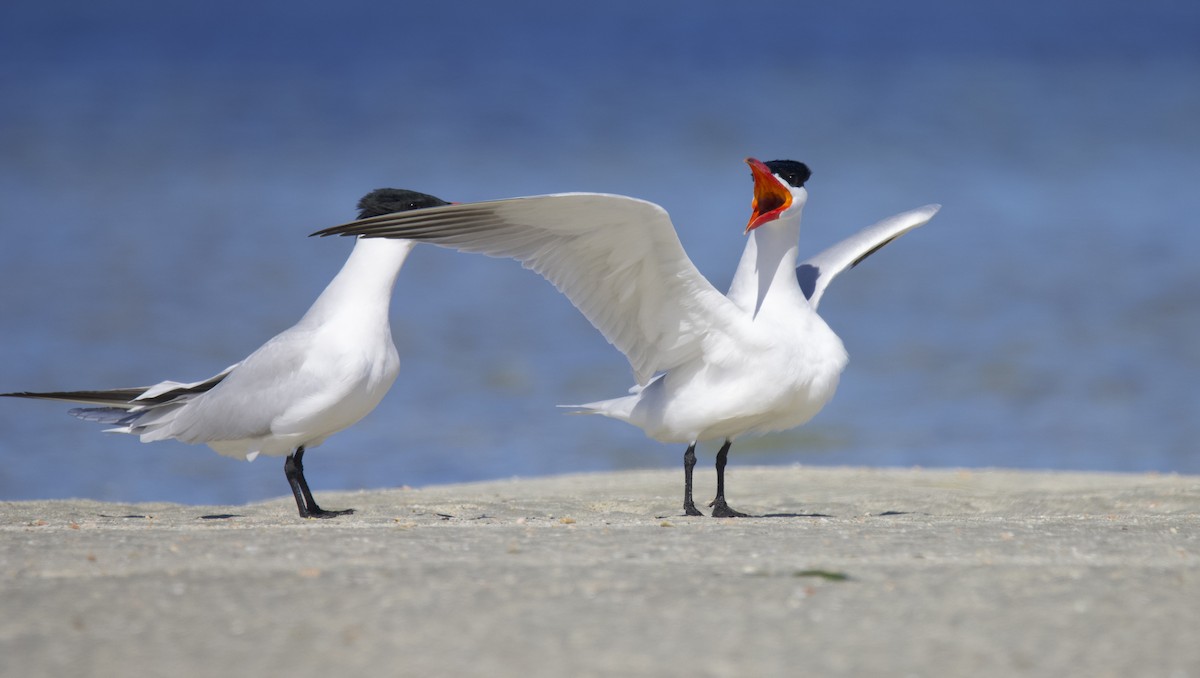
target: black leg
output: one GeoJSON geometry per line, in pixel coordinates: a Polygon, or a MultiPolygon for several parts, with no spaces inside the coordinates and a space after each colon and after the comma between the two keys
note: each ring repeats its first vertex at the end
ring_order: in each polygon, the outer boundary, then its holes
{"type": "Polygon", "coordinates": [[[695,448],[696,443],[692,442],[687,449],[684,456],[685,483],[684,506],[685,515],[692,516],[704,516],[695,506],[693,499],[692,486],[693,470],[696,463],[695,448]]]}
{"type": "Polygon", "coordinates": [[[304,518],[308,518],[308,509],[304,498],[302,494],[302,487],[298,477],[297,464],[295,458],[295,453],[287,455],[284,464],[285,475],[292,490],[298,509],[300,517],[304,518]]]}
{"type": "Polygon", "coordinates": [[[301,445],[296,451],[285,459],[284,467],[285,475],[292,489],[297,505],[300,517],[305,518],[329,518],[353,513],[354,509],[327,511],[318,506],[312,495],[304,475],[302,460],[305,450],[301,445]]]}
{"type": "Polygon", "coordinates": [[[716,498],[709,504],[713,508],[712,517],[747,517],[749,515],[732,509],[727,505],[724,495],[724,474],[728,453],[731,446],[731,441],[727,439],[719,451],[716,458],[717,486],[716,498]]]}

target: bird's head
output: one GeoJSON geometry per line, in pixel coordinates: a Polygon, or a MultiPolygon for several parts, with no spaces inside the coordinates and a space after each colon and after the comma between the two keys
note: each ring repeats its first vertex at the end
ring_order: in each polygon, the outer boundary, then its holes
{"type": "Polygon", "coordinates": [[[773,160],[765,163],[753,158],[747,158],[746,162],[750,166],[754,182],[754,194],[752,204],[752,214],[746,229],[746,234],[764,224],[792,214],[798,215],[807,200],[807,192],[804,185],[811,175],[809,168],[803,163],[790,160],[773,160]]]}
{"type": "Polygon", "coordinates": [[[405,189],[387,188],[383,188],[375,190],[361,198],[357,206],[359,210],[358,219],[364,219],[393,213],[446,205],[450,203],[431,195],[405,189]]]}

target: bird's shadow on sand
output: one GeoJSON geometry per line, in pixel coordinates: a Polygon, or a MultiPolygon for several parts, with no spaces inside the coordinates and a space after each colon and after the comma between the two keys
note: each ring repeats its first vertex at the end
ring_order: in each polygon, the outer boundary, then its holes
{"type": "MultiPolygon", "coordinates": [[[[835,518],[835,515],[815,512],[809,513],[792,513],[787,513],[752,514],[743,517],[750,518],[766,518],[775,519],[798,518],[835,518]]],[[[908,515],[912,512],[905,511],[889,510],[880,513],[870,514],[870,517],[887,517],[908,515]]],[[[690,517],[685,515],[679,515],[675,516],[657,516],[658,519],[664,519],[672,517],[683,518],[690,517]]]]}
{"type": "MultiPolygon", "coordinates": [[[[152,520],[153,516],[145,514],[134,514],[116,515],[99,513],[98,517],[109,519],[132,520],[152,520]]],[[[226,520],[244,517],[242,514],[211,514],[198,516],[197,519],[202,520],[226,520]]]]}
{"type": "MultiPolygon", "coordinates": [[[[772,513],[770,514],[754,514],[743,516],[745,518],[831,518],[836,516],[819,513],[772,513]]],[[[695,517],[699,518],[710,517],[707,516],[669,515],[656,516],[656,519],[683,518],[695,517]]]]}
{"type": "MultiPolygon", "coordinates": [[[[772,514],[752,515],[747,517],[770,518],[832,518],[836,516],[830,514],[816,513],[770,513],[772,514]]],[[[886,517],[907,515],[911,512],[903,511],[889,510],[875,514],[869,514],[869,517],[886,517]]]]}

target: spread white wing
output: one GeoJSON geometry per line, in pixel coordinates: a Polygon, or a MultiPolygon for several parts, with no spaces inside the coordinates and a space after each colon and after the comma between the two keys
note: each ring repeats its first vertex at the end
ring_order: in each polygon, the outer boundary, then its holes
{"type": "Polygon", "coordinates": [[[925,224],[937,213],[941,206],[935,203],[892,216],[864,229],[800,263],[797,268],[797,275],[800,285],[812,308],[816,309],[827,286],[840,273],[853,267],[876,251],[907,232],[925,224]]]}
{"type": "Polygon", "coordinates": [[[320,231],[316,235],[352,235],[413,239],[463,251],[516,259],[554,284],[629,361],[639,384],[645,385],[656,372],[667,370],[702,354],[708,335],[733,333],[742,313],[701,275],[684,251],[666,211],[653,203],[618,195],[587,193],[567,193],[452,205],[379,216],[320,231]]]}

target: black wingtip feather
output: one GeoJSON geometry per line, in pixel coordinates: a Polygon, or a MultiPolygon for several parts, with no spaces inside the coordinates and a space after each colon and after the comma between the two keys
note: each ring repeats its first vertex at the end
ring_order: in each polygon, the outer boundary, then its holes
{"type": "Polygon", "coordinates": [[[861,262],[900,236],[894,236],[879,243],[853,261],[848,268],[854,268],[861,262]]]}
{"type": "Polygon", "coordinates": [[[20,392],[0,393],[0,396],[73,402],[96,403],[102,404],[133,400],[150,387],[139,387],[127,389],[50,392],[32,392],[24,391],[20,392]]]}

